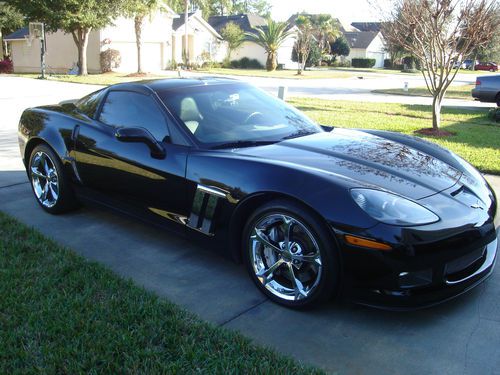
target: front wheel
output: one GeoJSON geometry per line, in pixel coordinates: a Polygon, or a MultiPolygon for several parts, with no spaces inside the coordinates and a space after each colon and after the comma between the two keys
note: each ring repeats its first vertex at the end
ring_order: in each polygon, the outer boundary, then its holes
{"type": "Polygon", "coordinates": [[[288,307],[297,308],[308,307],[329,299],[337,289],[339,277],[339,262],[336,248],[323,224],[307,209],[291,201],[280,200],[268,203],[256,210],[249,219],[244,231],[244,258],[250,275],[260,290],[272,300],[288,307]]]}

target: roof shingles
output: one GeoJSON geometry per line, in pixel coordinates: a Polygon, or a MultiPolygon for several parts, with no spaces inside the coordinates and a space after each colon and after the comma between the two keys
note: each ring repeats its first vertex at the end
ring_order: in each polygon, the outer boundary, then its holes
{"type": "Polygon", "coordinates": [[[12,33],[8,35],[3,38],[5,41],[14,40],[22,40],[27,36],[29,35],[29,29],[28,27],[24,27],[24,28],[19,29],[12,33]]]}
{"type": "Polygon", "coordinates": [[[351,48],[355,48],[366,49],[372,42],[378,34],[378,32],[345,32],[344,35],[350,47],[351,48]]]}

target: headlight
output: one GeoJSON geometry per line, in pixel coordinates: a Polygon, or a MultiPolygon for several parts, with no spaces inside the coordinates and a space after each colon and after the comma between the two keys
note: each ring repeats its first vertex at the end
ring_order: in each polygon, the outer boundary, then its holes
{"type": "Polygon", "coordinates": [[[384,223],[394,225],[408,226],[428,224],[438,221],[439,217],[429,210],[422,206],[414,202],[397,195],[377,190],[367,189],[352,189],[351,194],[354,200],[368,215],[377,220],[384,223]]]}

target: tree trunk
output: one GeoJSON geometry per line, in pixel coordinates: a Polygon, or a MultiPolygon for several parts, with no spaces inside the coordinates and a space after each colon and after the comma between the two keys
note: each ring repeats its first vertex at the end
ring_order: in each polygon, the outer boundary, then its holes
{"type": "Polygon", "coordinates": [[[440,115],[442,99],[442,94],[440,93],[435,93],[433,98],[433,102],[432,106],[433,112],[432,116],[433,122],[433,129],[435,130],[439,130],[440,124],[440,115]]]}
{"type": "Polygon", "coordinates": [[[77,63],[79,71],[79,76],[84,76],[88,75],[87,64],[87,58],[86,53],[87,51],[88,39],[91,29],[92,28],[82,28],[80,27],[72,31],[73,39],[77,47],[78,53],[78,63],[77,63]]]}
{"type": "Polygon", "coordinates": [[[184,47],[184,51],[183,55],[185,67],[187,68],[189,64],[190,60],[189,51],[188,30],[188,24],[189,4],[189,0],[185,0],[185,34],[184,47]]]}
{"type": "Polygon", "coordinates": [[[144,15],[137,15],[134,19],[135,33],[136,37],[137,57],[137,73],[143,73],[142,66],[141,52],[142,46],[142,29],[144,17],[144,15]]]}
{"type": "Polygon", "coordinates": [[[274,52],[269,52],[267,57],[266,66],[267,71],[272,71],[276,70],[277,66],[277,62],[276,55],[274,52]]]}

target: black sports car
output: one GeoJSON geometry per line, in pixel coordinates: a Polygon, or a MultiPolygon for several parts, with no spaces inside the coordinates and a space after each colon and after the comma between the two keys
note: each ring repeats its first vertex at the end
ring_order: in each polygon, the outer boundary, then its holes
{"type": "Polygon", "coordinates": [[[497,252],[497,235],[494,220],[497,202],[492,189],[475,169],[453,153],[421,139],[390,132],[321,127],[292,107],[252,86],[235,80],[216,78],[168,79],[114,85],[91,94],[76,102],[28,109],[23,113],[19,126],[20,149],[37,201],[45,211],[56,214],[76,208],[80,200],[98,202],[200,240],[244,263],[256,285],[272,300],[290,307],[303,307],[328,299],[342,291],[361,303],[398,309],[408,309],[431,305],[461,294],[484,280],[492,273],[497,252]]]}

